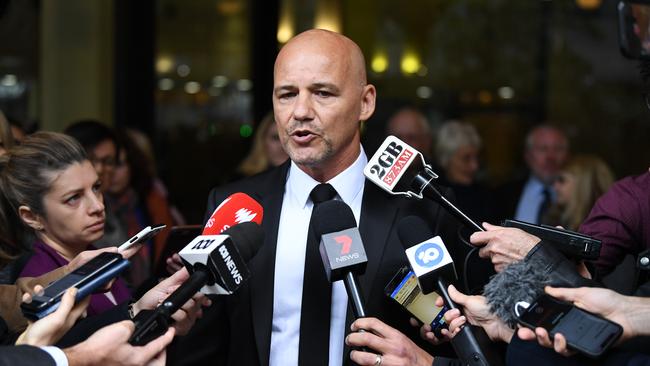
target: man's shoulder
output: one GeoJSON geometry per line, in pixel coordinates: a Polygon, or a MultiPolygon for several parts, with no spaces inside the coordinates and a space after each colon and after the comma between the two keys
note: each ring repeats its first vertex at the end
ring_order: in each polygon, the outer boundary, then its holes
{"type": "Polygon", "coordinates": [[[250,177],[246,177],[229,183],[212,188],[210,196],[217,195],[229,195],[238,192],[242,192],[251,195],[258,195],[270,188],[284,183],[288,169],[290,163],[286,163],[274,168],[266,170],[250,177]]]}

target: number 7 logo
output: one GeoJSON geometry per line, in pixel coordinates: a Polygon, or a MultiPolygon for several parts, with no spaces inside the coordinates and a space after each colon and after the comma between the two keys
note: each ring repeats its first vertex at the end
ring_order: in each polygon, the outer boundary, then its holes
{"type": "Polygon", "coordinates": [[[334,238],[334,240],[338,243],[342,245],[341,251],[340,254],[343,255],[347,254],[351,251],[350,250],[352,242],[352,238],[346,235],[342,235],[334,238]]]}

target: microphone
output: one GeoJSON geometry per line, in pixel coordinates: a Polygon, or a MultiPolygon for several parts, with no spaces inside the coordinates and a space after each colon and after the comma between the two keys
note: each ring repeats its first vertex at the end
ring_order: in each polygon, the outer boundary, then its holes
{"type": "MultiPolygon", "coordinates": [[[[457,305],[452,301],[447,289],[449,285],[448,278],[457,279],[453,261],[440,236],[434,237],[427,225],[422,219],[414,216],[409,216],[400,220],[398,227],[398,236],[405,250],[408,260],[423,293],[427,294],[435,290],[442,296],[449,309],[458,309],[457,305]]],[[[503,364],[498,355],[489,348],[489,340],[483,329],[465,326],[452,338],[451,343],[457,355],[464,365],[498,365],[503,364]],[[487,346],[486,352],[483,350],[478,340],[477,335],[481,336],[481,343],[487,346]],[[479,332],[475,336],[474,331],[479,332]]]]}
{"type": "Polygon", "coordinates": [[[214,281],[206,281],[207,285],[201,289],[201,293],[223,295],[232,294],[244,280],[248,279],[250,275],[242,258],[251,258],[254,253],[241,253],[249,248],[235,247],[231,241],[227,239],[227,235],[219,235],[232,226],[246,222],[254,222],[261,225],[263,214],[263,210],[260,204],[248,195],[240,192],[232,195],[225,199],[214,211],[206,223],[203,232],[178,253],[189,272],[193,275],[196,269],[208,267],[215,276],[214,281]],[[236,269],[231,273],[231,266],[236,269]]]}
{"type": "Polygon", "coordinates": [[[516,329],[517,321],[517,316],[515,312],[515,304],[522,301],[532,304],[538,297],[544,293],[544,287],[552,282],[545,270],[546,264],[538,260],[526,260],[513,263],[509,265],[502,271],[492,277],[489,283],[485,286],[483,295],[485,296],[490,307],[491,312],[495,314],[513,329],[516,329]]]}
{"type": "Polygon", "coordinates": [[[162,304],[155,309],[142,311],[133,319],[136,324],[136,328],[129,341],[132,345],[143,345],[163,334],[172,322],[171,315],[176,311],[200,289],[202,293],[224,295],[233,293],[251,276],[246,264],[262,246],[264,233],[260,225],[263,215],[262,207],[254,199],[243,193],[235,193],[222,202],[215,210],[205,225],[203,233],[181,250],[179,254],[190,274],[188,280],[166,298],[162,304]]]}
{"type": "Polygon", "coordinates": [[[331,200],[321,203],[316,207],[312,217],[315,234],[321,237],[319,249],[328,280],[332,282],[343,280],[353,311],[355,318],[366,317],[364,302],[357,281],[356,275],[365,273],[367,258],[354,215],[350,207],[342,201],[331,200]]]}
{"type": "Polygon", "coordinates": [[[260,225],[262,224],[263,210],[260,204],[248,195],[244,193],[239,192],[231,195],[224,200],[213,212],[211,216],[206,223],[202,235],[216,235],[220,234],[225,230],[239,223],[252,221],[260,225]]]}
{"type": "Polygon", "coordinates": [[[364,169],[364,174],[369,180],[389,193],[395,195],[403,195],[408,197],[421,199],[425,197],[439,203],[444,207],[461,222],[479,231],[485,231],[482,227],[464,213],[447,199],[440,191],[433,181],[439,177],[425,161],[421,153],[394,136],[388,136],[370,160],[364,169]]]}
{"type": "Polygon", "coordinates": [[[144,345],[163,334],[174,320],[170,317],[200,289],[207,284],[218,287],[225,291],[221,294],[231,293],[251,276],[245,264],[261,247],[264,234],[262,228],[253,222],[246,222],[232,227],[216,237],[222,237],[221,243],[215,240],[207,241],[200,251],[204,252],[208,251],[210,260],[205,263],[196,262],[192,267],[192,272],[189,278],[177,289],[165,299],[161,305],[152,310],[141,310],[133,320],[136,328],[129,341],[133,345],[144,345]],[[216,241],[218,245],[213,245],[216,241]]]}

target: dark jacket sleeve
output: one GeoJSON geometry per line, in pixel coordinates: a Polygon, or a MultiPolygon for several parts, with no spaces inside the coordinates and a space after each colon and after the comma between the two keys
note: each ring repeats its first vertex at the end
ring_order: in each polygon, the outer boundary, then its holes
{"type": "Polygon", "coordinates": [[[20,346],[4,346],[0,347],[0,366],[55,366],[56,364],[53,358],[46,352],[37,347],[22,345],[20,346]]]}
{"type": "Polygon", "coordinates": [[[125,302],[112,308],[101,314],[86,318],[80,321],[71,328],[59,341],[56,345],[61,348],[64,348],[72,346],[85,340],[96,331],[108,325],[124,320],[130,319],[128,312],[128,302],[125,302]]]}
{"type": "Polygon", "coordinates": [[[527,261],[531,261],[535,260],[545,264],[544,272],[548,275],[551,285],[559,287],[603,287],[598,282],[582,277],[576,270],[575,264],[569,260],[562,254],[549,244],[541,241],[528,253],[525,259],[527,261]]]}
{"type": "Polygon", "coordinates": [[[434,360],[432,366],[463,366],[461,361],[457,359],[453,359],[444,357],[434,357],[434,360]]]}

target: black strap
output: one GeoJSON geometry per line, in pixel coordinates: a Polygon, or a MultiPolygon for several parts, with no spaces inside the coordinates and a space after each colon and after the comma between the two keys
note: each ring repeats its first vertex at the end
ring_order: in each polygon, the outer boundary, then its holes
{"type": "MultiPolygon", "coordinates": [[[[305,262],[300,327],[299,356],[299,365],[303,366],[310,365],[328,365],[331,298],[331,285],[326,276],[319,250],[319,240],[313,230],[313,210],[308,232],[305,262]]],[[[338,192],[329,184],[319,184],[309,193],[315,208],[320,203],[333,199],[338,192]]]]}

